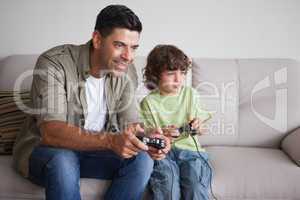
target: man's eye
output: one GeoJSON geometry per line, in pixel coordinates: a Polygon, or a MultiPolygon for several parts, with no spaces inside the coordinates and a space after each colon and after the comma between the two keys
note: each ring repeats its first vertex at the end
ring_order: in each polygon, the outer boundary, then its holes
{"type": "Polygon", "coordinates": [[[132,47],[132,50],[135,51],[139,48],[137,47],[132,47]]]}
{"type": "Polygon", "coordinates": [[[119,42],[115,42],[114,45],[115,48],[123,48],[124,46],[124,44],[119,42]]]}

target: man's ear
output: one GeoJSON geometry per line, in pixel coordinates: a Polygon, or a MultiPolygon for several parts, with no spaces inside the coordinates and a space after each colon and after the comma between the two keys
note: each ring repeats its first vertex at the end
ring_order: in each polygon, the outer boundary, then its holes
{"type": "Polygon", "coordinates": [[[93,46],[95,49],[99,49],[101,45],[102,39],[102,37],[99,31],[94,31],[92,35],[92,40],[93,46]]]}

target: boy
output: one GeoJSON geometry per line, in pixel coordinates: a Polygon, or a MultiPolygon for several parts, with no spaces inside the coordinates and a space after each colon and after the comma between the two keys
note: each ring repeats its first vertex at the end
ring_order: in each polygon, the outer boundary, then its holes
{"type": "Polygon", "coordinates": [[[147,64],[144,71],[144,78],[146,87],[153,91],[142,100],[140,113],[143,120],[146,130],[155,129],[161,129],[163,134],[173,138],[172,148],[165,159],[159,161],[155,161],[154,170],[150,179],[150,189],[153,191],[153,200],[159,200],[174,199],[172,200],[187,199],[205,200],[209,199],[209,190],[211,178],[211,169],[208,163],[208,155],[195,138],[188,131],[184,131],[179,135],[178,128],[189,124],[201,135],[201,123],[210,118],[210,114],[200,108],[200,103],[196,91],[189,87],[183,86],[186,74],[190,65],[190,60],[181,50],[174,46],[170,45],[158,45],[149,54],[147,60],[147,64]],[[179,136],[175,140],[174,136],[179,136]]]}

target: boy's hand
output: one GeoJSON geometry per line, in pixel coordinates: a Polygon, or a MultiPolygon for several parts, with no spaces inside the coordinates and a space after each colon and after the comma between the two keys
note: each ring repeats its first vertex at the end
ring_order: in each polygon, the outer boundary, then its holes
{"type": "Polygon", "coordinates": [[[177,127],[174,125],[170,125],[162,129],[163,133],[163,135],[164,135],[170,139],[171,141],[172,143],[173,141],[173,140],[179,137],[180,135],[179,130],[178,132],[178,127],[177,127]]]}
{"type": "Polygon", "coordinates": [[[190,117],[189,124],[191,124],[192,128],[192,129],[197,130],[197,134],[200,135],[202,135],[204,133],[204,129],[202,127],[202,121],[200,119],[196,118],[191,119],[190,117]]]}
{"type": "Polygon", "coordinates": [[[160,138],[165,140],[166,147],[164,149],[160,149],[160,150],[153,147],[149,147],[149,148],[148,152],[151,158],[155,160],[161,160],[165,158],[167,153],[170,151],[171,147],[170,143],[170,139],[162,134],[163,133],[161,129],[159,128],[152,130],[149,136],[154,138],[160,138]]]}

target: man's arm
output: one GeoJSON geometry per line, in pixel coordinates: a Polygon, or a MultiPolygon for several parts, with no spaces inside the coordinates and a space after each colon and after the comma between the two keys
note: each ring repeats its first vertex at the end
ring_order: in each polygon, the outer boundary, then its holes
{"type": "Polygon", "coordinates": [[[76,126],[60,121],[45,121],[40,125],[40,129],[42,136],[42,144],[58,147],[71,149],[78,150],[89,150],[110,149],[111,145],[112,136],[105,133],[101,134],[97,134],[86,131],[76,126]]]}
{"type": "Polygon", "coordinates": [[[96,133],[92,133],[84,130],[76,126],[59,121],[46,121],[41,124],[40,128],[42,136],[42,144],[51,146],[71,149],[84,151],[93,150],[109,149],[113,151],[120,156],[124,158],[129,158],[133,156],[138,154],[138,152],[143,150],[147,152],[148,148],[145,144],[138,140],[135,136],[136,127],[130,127],[126,129],[123,133],[119,134],[111,134],[106,132],[96,133]]]}

